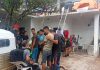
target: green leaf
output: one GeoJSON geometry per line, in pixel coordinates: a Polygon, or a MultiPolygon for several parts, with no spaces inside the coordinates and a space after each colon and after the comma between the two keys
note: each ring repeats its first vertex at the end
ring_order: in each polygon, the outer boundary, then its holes
{"type": "Polygon", "coordinates": [[[18,21],[23,19],[23,18],[33,12],[32,11],[32,10],[38,8],[39,7],[43,8],[45,6],[53,5],[54,4],[56,0],[24,0],[27,2],[25,2],[22,0],[2,0],[0,1],[1,7],[9,14],[8,18],[9,17],[10,22],[13,22],[11,20],[15,19],[16,14],[17,12],[17,18],[16,18],[18,21]],[[25,3],[27,8],[28,9],[22,10],[19,8],[23,7],[23,3],[25,3]],[[22,13],[19,12],[22,11],[22,13]],[[20,13],[20,14],[19,15],[19,13],[20,13]]]}

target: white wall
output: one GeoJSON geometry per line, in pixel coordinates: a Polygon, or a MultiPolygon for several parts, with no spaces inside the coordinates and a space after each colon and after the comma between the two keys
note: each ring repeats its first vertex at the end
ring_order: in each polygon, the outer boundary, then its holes
{"type": "MultiPolygon", "coordinates": [[[[32,18],[31,21],[31,27],[33,27],[37,29],[35,30],[40,30],[41,29],[45,26],[49,26],[51,28],[58,27],[60,19],[60,16],[57,16],[53,17],[46,17],[45,19],[43,18],[32,18]],[[43,20],[44,20],[44,21],[43,22],[43,20]]],[[[70,31],[71,31],[71,21],[70,23],[67,19],[66,22],[64,29],[66,29],[70,31]]],[[[62,20],[61,24],[60,22],[60,27],[62,27],[64,22],[64,20],[62,20]]]]}
{"type": "MultiPolygon", "coordinates": [[[[59,22],[60,20],[60,16],[57,16],[53,17],[48,17],[42,18],[44,17],[40,18],[31,18],[33,17],[29,18],[30,17],[25,18],[23,22],[21,24],[22,27],[25,27],[26,31],[28,31],[29,38],[31,39],[32,35],[31,32],[31,28],[35,28],[36,30],[37,31],[41,29],[45,26],[49,26],[51,28],[58,27],[59,22]]],[[[71,21],[67,20],[66,19],[66,23],[64,29],[66,29],[70,31],[71,34],[71,21]]],[[[64,18],[60,24],[60,27],[62,27],[64,22],[64,18]]]]}
{"type": "MultiPolygon", "coordinates": [[[[70,34],[75,34],[76,36],[78,35],[83,38],[81,39],[80,40],[80,45],[89,44],[90,44],[93,39],[94,28],[93,24],[94,26],[93,21],[92,19],[89,19],[81,17],[82,18],[76,18],[72,19],[74,18],[68,18],[70,19],[66,20],[66,23],[64,29],[66,29],[70,31],[70,34]],[[88,24],[91,23],[91,24],[88,28],[88,24]]],[[[24,25],[29,32],[31,38],[31,31],[30,33],[31,28],[35,28],[37,31],[41,29],[45,26],[48,26],[52,28],[54,27],[58,27],[58,22],[59,24],[60,17],[56,16],[55,17],[51,17],[39,18],[31,18],[29,21],[29,19],[24,21],[25,23],[23,25],[23,27],[24,25]]],[[[63,24],[63,20],[64,21],[63,19],[60,26],[64,25],[63,24]]]]}
{"type": "Polygon", "coordinates": [[[43,18],[39,19],[40,18],[31,18],[31,28],[35,28],[36,30],[37,31],[43,28],[43,18]]]}
{"type": "Polygon", "coordinates": [[[80,45],[89,44],[92,42],[94,35],[93,37],[94,33],[94,27],[93,20],[91,19],[83,18],[79,18],[74,20],[73,19],[72,26],[72,33],[76,35],[78,35],[83,39],[79,39],[79,43],[80,45]],[[90,26],[87,25],[90,24],[90,26]]]}
{"type": "Polygon", "coordinates": [[[31,31],[31,27],[30,22],[31,24],[31,20],[28,16],[27,18],[25,18],[23,22],[21,24],[22,27],[26,27],[25,28],[28,33],[29,38],[31,33],[30,34],[31,31]]]}

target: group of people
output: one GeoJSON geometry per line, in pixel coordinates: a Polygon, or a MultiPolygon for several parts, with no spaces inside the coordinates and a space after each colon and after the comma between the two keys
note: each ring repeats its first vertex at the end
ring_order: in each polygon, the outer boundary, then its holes
{"type": "Polygon", "coordinates": [[[25,43],[28,42],[29,39],[28,34],[24,27],[23,27],[19,28],[19,29],[14,31],[13,33],[15,34],[17,47],[16,48],[20,49],[25,46],[25,43]]]}
{"type": "Polygon", "coordinates": [[[42,29],[40,29],[36,34],[36,32],[35,28],[33,28],[31,29],[32,35],[32,37],[30,41],[28,40],[28,36],[26,31],[24,31],[20,36],[18,31],[17,33],[16,39],[18,47],[19,48],[26,48],[24,51],[24,58],[26,63],[31,66],[35,63],[38,63],[39,57],[41,52],[42,54],[42,62],[41,60],[42,66],[42,70],[46,70],[46,67],[49,67],[50,70],[59,70],[60,60],[62,49],[63,47],[65,50],[62,50],[65,52],[65,56],[69,56],[69,51],[68,53],[69,49],[70,45],[71,47],[71,43],[69,39],[65,39],[64,37],[65,36],[60,33],[60,31],[59,33],[60,29],[51,29],[47,26],[46,26],[42,29]],[[66,49],[66,47],[67,48],[67,52],[66,49]]]}

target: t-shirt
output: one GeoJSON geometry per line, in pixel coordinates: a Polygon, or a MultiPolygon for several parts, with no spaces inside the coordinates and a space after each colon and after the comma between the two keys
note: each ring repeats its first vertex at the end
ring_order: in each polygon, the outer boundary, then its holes
{"type": "MultiPolygon", "coordinates": [[[[55,51],[58,49],[59,44],[53,44],[53,46],[52,50],[55,51]]],[[[58,35],[56,33],[54,36],[54,40],[58,40],[58,35]]]]}
{"type": "Polygon", "coordinates": [[[32,41],[33,43],[34,39],[36,39],[35,43],[34,48],[38,47],[38,36],[36,35],[32,37],[32,41]]]}
{"type": "MultiPolygon", "coordinates": [[[[38,42],[40,43],[44,42],[45,36],[46,35],[38,35],[38,42]]],[[[38,43],[38,47],[41,48],[43,48],[43,44],[39,45],[38,43]]]]}
{"type": "Polygon", "coordinates": [[[18,41],[22,42],[23,38],[22,40],[22,37],[19,35],[16,36],[16,41],[18,41]]]}
{"type": "Polygon", "coordinates": [[[46,45],[45,43],[43,50],[50,51],[52,50],[53,42],[49,40],[47,40],[47,36],[48,37],[52,39],[54,39],[54,35],[52,33],[48,33],[45,38],[44,41],[46,41],[46,45]]]}
{"type": "Polygon", "coordinates": [[[29,39],[27,35],[25,36],[24,34],[23,39],[24,40],[28,40],[29,39]]]}
{"type": "Polygon", "coordinates": [[[23,58],[24,56],[24,60],[26,60],[26,56],[29,56],[30,58],[30,53],[31,53],[29,49],[25,49],[24,51],[23,58]]]}
{"type": "Polygon", "coordinates": [[[54,52],[61,53],[61,46],[59,42],[60,38],[61,37],[57,34],[54,35],[54,40],[58,40],[58,44],[53,44],[52,52],[53,51],[54,52]]]}
{"type": "Polygon", "coordinates": [[[45,37],[45,35],[38,35],[38,40],[39,42],[43,42],[45,37]]]}

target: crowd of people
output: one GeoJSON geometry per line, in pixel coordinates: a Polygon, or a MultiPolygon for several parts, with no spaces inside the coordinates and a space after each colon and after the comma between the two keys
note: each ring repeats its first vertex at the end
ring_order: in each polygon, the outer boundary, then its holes
{"type": "Polygon", "coordinates": [[[36,28],[32,28],[31,30],[32,34],[32,37],[30,41],[27,33],[28,32],[22,29],[19,31],[17,31],[16,38],[17,48],[21,49],[22,48],[27,48],[24,51],[24,59],[26,63],[32,67],[33,64],[35,63],[39,63],[39,58],[41,52],[42,54],[42,58],[41,56],[42,62],[41,60],[42,70],[46,70],[46,67],[49,67],[50,70],[59,70],[60,62],[61,53],[62,51],[66,54],[64,55],[65,57],[69,56],[70,52],[71,52],[73,47],[72,43],[76,40],[74,35],[69,38],[65,38],[65,33],[64,35],[60,33],[61,29],[54,29],[56,28],[51,29],[47,26],[46,26],[42,29],[40,29],[37,33],[35,29],[36,28]]]}

